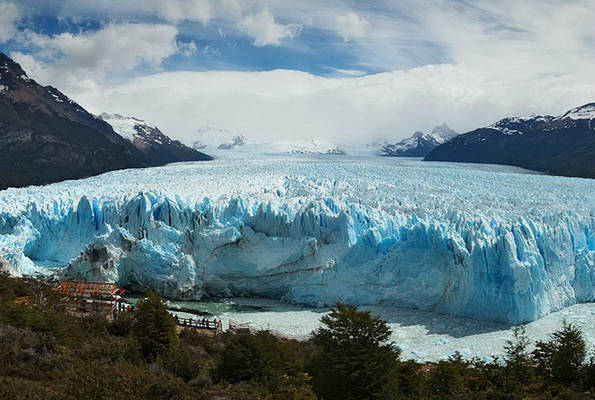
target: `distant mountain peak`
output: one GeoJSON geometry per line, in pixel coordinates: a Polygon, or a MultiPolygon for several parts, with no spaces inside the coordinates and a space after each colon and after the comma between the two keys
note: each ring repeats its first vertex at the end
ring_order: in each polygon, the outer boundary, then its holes
{"type": "Polygon", "coordinates": [[[423,157],[440,144],[444,143],[458,135],[458,132],[454,131],[445,123],[437,126],[429,133],[418,131],[414,132],[411,136],[395,144],[385,144],[380,150],[380,155],[403,157],[423,157]]]}
{"type": "Polygon", "coordinates": [[[247,138],[242,133],[235,133],[228,130],[208,125],[206,125],[197,129],[197,133],[194,141],[192,141],[191,146],[195,149],[199,150],[208,149],[206,150],[222,149],[227,150],[246,145],[248,142],[247,138]]]}
{"type": "Polygon", "coordinates": [[[450,128],[446,123],[442,123],[442,124],[437,126],[432,130],[431,135],[433,136],[442,138],[448,140],[460,134],[456,131],[450,128]]]}

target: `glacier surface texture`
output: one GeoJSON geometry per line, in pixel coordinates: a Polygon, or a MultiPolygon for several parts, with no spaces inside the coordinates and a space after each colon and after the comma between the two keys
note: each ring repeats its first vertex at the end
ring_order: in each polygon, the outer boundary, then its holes
{"type": "Polygon", "coordinates": [[[245,159],[220,159],[212,162],[175,164],[160,168],[118,171],[87,179],[0,192],[0,268],[17,275],[53,272],[65,278],[116,282],[131,289],[150,289],[176,299],[199,299],[206,296],[262,296],[312,306],[332,305],[339,301],[362,305],[392,305],[516,323],[530,321],[574,303],[595,301],[595,180],[529,174],[511,167],[422,162],[417,160],[368,157],[314,156],[281,156],[245,159]]]}

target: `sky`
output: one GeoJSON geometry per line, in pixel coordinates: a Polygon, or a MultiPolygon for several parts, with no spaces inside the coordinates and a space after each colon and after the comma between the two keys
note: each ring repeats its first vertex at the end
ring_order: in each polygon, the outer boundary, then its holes
{"type": "Polygon", "coordinates": [[[508,115],[559,114],[573,107],[595,101],[595,0],[583,0],[191,0],[0,0],[0,50],[14,58],[39,83],[56,87],[94,113],[108,112],[129,115],[157,124],[170,137],[191,141],[198,128],[208,125],[242,133],[252,140],[303,139],[317,138],[338,142],[363,142],[378,138],[401,139],[418,130],[427,130],[444,122],[461,132],[490,124],[508,115]]]}

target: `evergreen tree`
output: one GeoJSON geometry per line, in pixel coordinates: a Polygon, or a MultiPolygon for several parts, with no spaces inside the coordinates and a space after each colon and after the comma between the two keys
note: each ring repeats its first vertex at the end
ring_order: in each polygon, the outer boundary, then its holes
{"type": "Polygon", "coordinates": [[[513,335],[512,339],[507,340],[504,347],[505,353],[504,359],[506,363],[506,366],[511,376],[516,379],[521,381],[525,381],[530,377],[532,364],[531,355],[528,348],[530,341],[526,334],[525,326],[517,326],[513,328],[513,335]]]}
{"type": "Polygon", "coordinates": [[[155,359],[157,355],[165,353],[170,350],[177,344],[178,338],[176,330],[176,325],[174,317],[169,313],[166,306],[158,295],[149,291],[144,299],[140,300],[136,306],[137,309],[133,329],[133,334],[139,343],[144,356],[149,360],[155,359]]]}
{"type": "Polygon", "coordinates": [[[389,342],[391,332],[386,321],[372,316],[369,312],[359,311],[355,306],[339,304],[329,314],[322,317],[321,321],[324,326],[313,332],[314,342],[321,347],[321,352],[312,365],[314,391],[326,400],[345,400],[386,399],[396,395],[396,379],[398,375],[396,365],[400,351],[389,342]]]}
{"type": "Polygon", "coordinates": [[[536,348],[533,353],[534,358],[539,372],[542,376],[551,378],[556,382],[564,385],[568,385],[578,380],[581,368],[586,356],[586,344],[581,331],[576,325],[569,324],[564,320],[562,329],[553,333],[548,342],[544,342],[540,341],[536,343],[536,348]]]}

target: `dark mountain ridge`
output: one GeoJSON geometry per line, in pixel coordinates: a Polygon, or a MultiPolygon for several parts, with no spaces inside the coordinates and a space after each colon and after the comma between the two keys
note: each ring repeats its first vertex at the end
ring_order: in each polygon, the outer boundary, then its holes
{"type": "Polygon", "coordinates": [[[425,157],[424,161],[445,161],[512,165],[556,175],[589,178],[595,178],[595,103],[589,103],[571,110],[557,117],[547,115],[524,118],[513,117],[503,119],[488,127],[480,128],[458,136],[435,148],[425,157]]]}
{"type": "MultiPolygon", "coordinates": [[[[0,189],[45,184],[58,181],[85,177],[119,169],[145,167],[163,165],[164,161],[149,156],[116,133],[109,124],[89,113],[82,107],[55,88],[50,86],[43,87],[28,77],[19,64],[0,52],[0,189]]],[[[195,152],[195,160],[205,160],[211,157],[199,152],[195,152]]]]}

